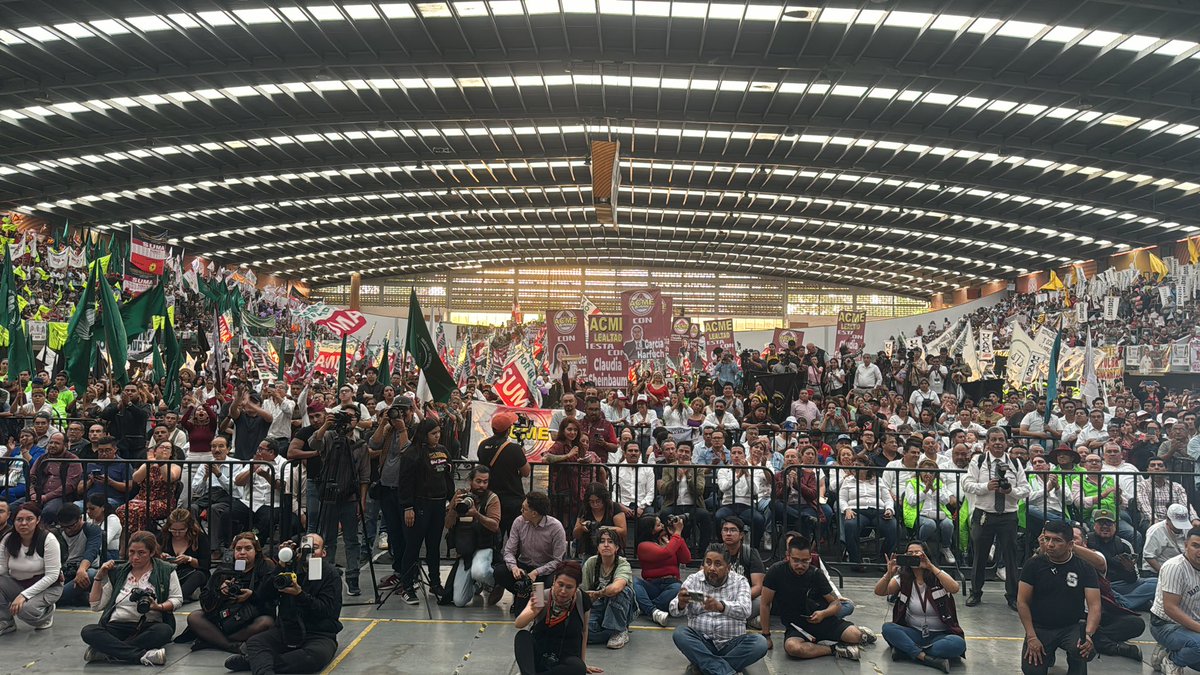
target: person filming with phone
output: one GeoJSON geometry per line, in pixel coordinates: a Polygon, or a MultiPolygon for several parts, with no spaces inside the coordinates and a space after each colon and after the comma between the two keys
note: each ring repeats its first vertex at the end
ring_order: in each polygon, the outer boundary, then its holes
{"type": "Polygon", "coordinates": [[[875,586],[874,593],[879,597],[895,596],[892,621],[883,625],[882,631],[883,639],[893,648],[893,661],[900,657],[949,673],[952,660],[960,660],[965,656],[966,644],[963,631],[958,622],[954,596],[960,589],[960,585],[951,575],[937,567],[929,558],[927,545],[919,540],[908,543],[904,554],[889,558],[886,573],[875,586]]]}
{"type": "Polygon", "coordinates": [[[676,597],[670,604],[669,611],[672,616],[687,616],[689,624],[675,628],[673,639],[676,646],[689,662],[687,675],[732,675],[759,661],[767,654],[768,642],[764,636],[746,633],[745,624],[751,613],[750,584],[743,575],[731,573],[731,557],[724,544],[711,544],[705,552],[701,570],[686,578],[676,597]]]}

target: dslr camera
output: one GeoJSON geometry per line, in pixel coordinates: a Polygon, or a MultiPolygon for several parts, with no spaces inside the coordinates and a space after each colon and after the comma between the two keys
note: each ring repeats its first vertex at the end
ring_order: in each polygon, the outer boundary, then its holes
{"type": "Polygon", "coordinates": [[[275,589],[281,591],[290,587],[295,583],[299,583],[299,577],[298,570],[303,570],[312,552],[312,543],[305,541],[298,545],[294,542],[288,541],[281,544],[277,552],[277,558],[279,562],[279,572],[273,577],[272,582],[275,589]]]}
{"type": "Polygon", "coordinates": [[[151,610],[151,604],[156,600],[155,592],[150,589],[137,587],[131,590],[129,597],[130,601],[135,603],[137,612],[142,615],[148,614],[151,610]]]}
{"type": "Polygon", "coordinates": [[[397,396],[394,400],[393,404],[388,408],[386,415],[389,420],[403,419],[407,416],[412,407],[412,402],[407,396],[397,396]]]}
{"type": "Polygon", "coordinates": [[[348,434],[353,424],[353,416],[348,412],[344,410],[338,410],[333,415],[333,426],[335,431],[343,435],[348,434]]]}
{"type": "Polygon", "coordinates": [[[997,478],[998,488],[1002,491],[1011,490],[1012,486],[1010,480],[1006,477],[1007,470],[1005,466],[1002,465],[997,468],[997,478]]]}
{"type": "Polygon", "coordinates": [[[460,500],[455,506],[455,510],[458,516],[466,516],[467,514],[476,504],[474,497],[470,492],[464,492],[460,500]]]}

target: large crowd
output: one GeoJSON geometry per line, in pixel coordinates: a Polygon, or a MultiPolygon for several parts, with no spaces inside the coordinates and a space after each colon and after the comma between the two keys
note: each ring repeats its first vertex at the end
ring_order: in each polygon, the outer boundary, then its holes
{"type": "MultiPolygon", "coordinates": [[[[121,387],[100,376],[80,392],[60,372],[15,372],[0,397],[0,637],[19,629],[53,630],[56,606],[89,606],[99,619],[82,630],[86,660],[162,666],[169,643],[227,651],[230,671],[318,672],[335,657],[342,602],[364,592],[410,604],[506,606],[519,629],[513,651],[522,675],[597,672],[586,664],[588,645],[622,649],[638,619],[674,629],[674,643],[695,673],[739,673],[779,643],[789,657],[859,659],[860,649],[883,637],[893,655],[948,672],[966,652],[955,595],[963,591],[968,609],[984,604],[984,586],[994,579],[1024,628],[1022,670],[1040,675],[1062,650],[1075,674],[1097,653],[1141,660],[1135,640],[1149,626],[1158,644],[1151,663],[1165,673],[1200,665],[1200,535],[1198,470],[1200,439],[1191,392],[1111,381],[1103,397],[1085,401],[1069,386],[1051,400],[1035,391],[967,389],[969,370],[950,353],[829,354],[815,345],[779,345],[698,359],[691,373],[633,372],[628,387],[601,389],[583,377],[543,378],[543,406],[555,410],[544,430],[505,410],[476,421],[473,402],[499,400],[486,375],[464,377],[447,402],[422,401],[402,358],[393,374],[359,366],[342,385],[311,372],[285,381],[232,363],[213,369],[200,341],[195,367],[182,370],[182,405],[168,406],[161,383],[140,377],[121,387]],[[874,592],[892,603],[892,621],[876,628],[852,622],[856,605],[829,578],[834,568],[841,574],[880,574],[874,592]],[[758,374],[797,372],[792,390],[766,390],[758,374]],[[541,432],[553,439],[540,455],[527,454],[541,432]],[[475,421],[491,429],[490,438],[470,440],[475,421]],[[375,561],[388,566],[376,583],[375,561]]],[[[1096,326],[1112,342],[1186,336],[1194,324],[1194,303],[1163,307],[1154,288],[1139,283],[1127,292],[1120,329],[1096,326]]],[[[1019,295],[969,317],[977,328],[1034,322],[1062,308],[1019,295]]],[[[177,319],[210,333],[202,298],[176,300],[177,319]]],[[[250,291],[251,311],[287,320],[285,308],[250,291]]],[[[539,331],[526,325],[506,332],[508,342],[528,342],[539,331]]],[[[951,328],[930,324],[926,338],[951,328]]]]}

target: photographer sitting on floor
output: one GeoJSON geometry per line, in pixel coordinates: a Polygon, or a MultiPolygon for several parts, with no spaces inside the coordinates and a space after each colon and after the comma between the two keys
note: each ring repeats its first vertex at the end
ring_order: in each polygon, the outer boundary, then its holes
{"type": "Polygon", "coordinates": [[[211,647],[240,654],[242,643],[254,635],[270,629],[274,623],[270,615],[271,608],[263,604],[261,591],[264,584],[272,583],[269,578],[276,569],[269,560],[262,559],[262,549],[256,536],[251,532],[243,532],[235,537],[232,543],[232,558],[223,564],[209,580],[200,597],[201,609],[191,612],[187,617],[188,631],[196,637],[191,650],[195,651],[211,647]]]}
{"type": "Polygon", "coordinates": [[[336,637],[343,627],[339,619],[342,604],[341,583],[337,570],[325,557],[324,541],[318,534],[306,534],[298,548],[287,541],[279,548],[280,571],[259,587],[262,602],[267,606],[276,605],[276,624],[269,630],[252,637],[244,643],[242,653],[231,656],[225,662],[225,667],[232,671],[252,671],[257,675],[276,673],[318,673],[332,661],[337,651],[336,637]]]}
{"type": "Polygon", "coordinates": [[[482,587],[492,588],[495,584],[492,566],[498,544],[501,518],[501,502],[499,496],[489,490],[490,470],[486,465],[478,464],[471,469],[468,477],[470,490],[457,490],[446,513],[445,523],[452,544],[458,553],[459,560],[452,569],[447,585],[452,589],[452,593],[444,594],[439,604],[453,604],[459,607],[466,607],[482,587]]]}
{"type": "Polygon", "coordinates": [[[152,532],[138,531],[130,535],[127,551],[128,562],[117,565],[115,561],[106,561],[99,569],[92,585],[90,597],[91,609],[102,612],[99,623],[85,626],[80,633],[87,646],[84,655],[85,662],[108,661],[147,665],[165,665],[165,646],[170,642],[175,630],[174,611],[183,605],[181,587],[173,564],[157,558],[159,551],[158,543],[152,532]]]}

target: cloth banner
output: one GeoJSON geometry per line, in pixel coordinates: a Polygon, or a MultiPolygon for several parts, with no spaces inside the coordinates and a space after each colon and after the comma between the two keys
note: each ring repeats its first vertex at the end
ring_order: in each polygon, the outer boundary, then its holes
{"type": "Polygon", "coordinates": [[[1186,340],[1175,343],[1171,345],[1170,367],[1171,372],[1176,372],[1185,373],[1190,372],[1190,365],[1191,365],[1189,345],[1186,340]]]}
{"type": "Polygon", "coordinates": [[[621,292],[621,305],[623,340],[622,350],[630,362],[643,361],[653,361],[662,362],[666,359],[671,330],[670,315],[664,310],[665,300],[659,289],[647,288],[621,292]]]}
{"type": "Polygon", "coordinates": [[[511,412],[517,415],[518,421],[510,430],[510,438],[523,446],[528,461],[533,462],[541,461],[544,455],[554,444],[554,436],[558,431],[551,426],[551,421],[560,410],[509,406],[476,400],[471,402],[471,424],[467,456],[468,460],[478,460],[477,451],[480,443],[492,436],[491,418],[499,412],[511,412]]]}
{"type": "Polygon", "coordinates": [[[49,250],[47,256],[47,264],[52,269],[59,270],[66,269],[70,264],[68,251],[65,249],[60,251],[49,250]]]}
{"type": "Polygon", "coordinates": [[[1097,353],[1096,368],[1096,375],[1099,380],[1114,380],[1121,379],[1124,374],[1123,356],[1120,346],[1110,345],[1095,348],[1097,353]]]}
{"type": "Polygon", "coordinates": [[[73,249],[69,249],[68,254],[68,264],[70,267],[80,269],[85,267],[87,263],[85,251],[82,248],[77,250],[73,249]]]}
{"type": "Polygon", "coordinates": [[[155,277],[147,277],[140,274],[132,273],[127,273],[123,275],[123,290],[129,292],[133,297],[137,297],[154,286],[157,281],[155,277]]]}
{"type": "Polygon", "coordinates": [[[329,330],[339,337],[355,333],[365,327],[367,322],[366,318],[360,311],[326,308],[332,310],[324,317],[314,320],[316,324],[329,330]]]}
{"type": "Polygon", "coordinates": [[[842,346],[846,345],[851,353],[856,353],[862,350],[865,345],[866,310],[843,310],[838,312],[835,345],[835,351],[840,352],[842,346]]]}
{"type": "Polygon", "coordinates": [[[1119,308],[1120,298],[1116,296],[1108,296],[1104,298],[1104,321],[1117,321],[1119,317],[1119,308]]]}
{"type": "Polygon", "coordinates": [[[576,364],[584,358],[586,335],[586,319],[583,311],[575,309],[564,309],[552,312],[547,323],[546,340],[548,358],[546,359],[550,376],[554,380],[559,380],[565,371],[569,371],[572,364],[576,364]]]}
{"type": "MultiPolygon", "coordinates": [[[[328,340],[317,342],[314,347],[313,371],[327,375],[337,374],[341,355],[341,341],[328,340]]],[[[347,354],[353,353],[352,348],[348,343],[347,354]]]]}
{"type": "Polygon", "coordinates": [[[1194,339],[1189,342],[1190,364],[1190,373],[1200,373],[1200,339],[1194,339]]]}
{"type": "Polygon", "coordinates": [[[534,385],[537,374],[537,367],[532,358],[526,350],[520,348],[505,365],[501,371],[500,377],[496,380],[493,388],[502,403],[506,405],[520,407],[536,406],[540,404],[540,393],[534,385]]]}
{"type": "Polygon", "coordinates": [[[703,331],[706,342],[706,353],[701,356],[706,359],[710,358],[714,349],[720,347],[725,352],[736,351],[736,346],[733,335],[733,318],[717,319],[703,322],[703,331]]]}
{"type": "Polygon", "coordinates": [[[227,311],[218,316],[218,321],[219,339],[222,344],[231,342],[233,338],[232,325],[232,315],[227,311]]]}
{"type": "Polygon", "coordinates": [[[1158,286],[1158,290],[1160,297],[1160,302],[1163,307],[1168,307],[1171,303],[1171,289],[1169,285],[1158,286]]]}
{"type": "Polygon", "coordinates": [[[692,324],[690,318],[686,317],[676,317],[672,320],[671,327],[671,334],[669,348],[669,356],[678,363],[682,363],[682,358],[689,349],[690,335],[692,324]]]}
{"type": "Polygon", "coordinates": [[[586,363],[584,368],[587,378],[601,388],[624,388],[628,385],[629,365],[624,349],[623,317],[619,315],[596,314],[587,317],[587,328],[585,344],[586,363]]]}
{"type": "Polygon", "coordinates": [[[985,362],[994,360],[994,335],[995,331],[991,329],[981,329],[979,333],[978,343],[978,356],[981,362],[985,362]]]}
{"type": "Polygon", "coordinates": [[[162,275],[168,255],[168,249],[166,245],[131,237],[130,256],[130,265],[147,274],[158,276],[162,275]]]}
{"type": "Polygon", "coordinates": [[[789,414],[791,402],[798,398],[798,394],[801,389],[801,375],[797,373],[791,373],[771,374],[760,371],[747,370],[744,374],[747,388],[752,391],[755,384],[761,384],[764,392],[768,398],[770,415],[776,424],[782,424],[789,414]]]}
{"type": "Polygon", "coordinates": [[[1170,367],[1171,355],[1171,345],[1142,345],[1138,356],[1136,370],[1136,375],[1163,375],[1167,373],[1170,367]]]}
{"type": "Polygon", "coordinates": [[[785,328],[775,328],[772,341],[777,346],[777,350],[781,351],[787,348],[789,341],[794,341],[797,347],[804,347],[804,331],[785,328]]]}

